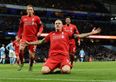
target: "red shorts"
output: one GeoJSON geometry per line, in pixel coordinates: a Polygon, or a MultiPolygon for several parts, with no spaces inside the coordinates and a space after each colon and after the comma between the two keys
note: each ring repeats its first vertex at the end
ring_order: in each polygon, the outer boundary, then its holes
{"type": "Polygon", "coordinates": [[[69,44],[69,53],[71,53],[75,54],[76,52],[76,45],[74,44],[69,44]]]}
{"type": "MultiPolygon", "coordinates": [[[[28,39],[22,38],[20,42],[20,46],[26,47],[25,44],[26,41],[31,42],[38,40],[36,39],[38,38],[28,39]]],[[[32,52],[33,53],[35,53],[36,46],[34,45],[28,45],[28,50],[32,52]]]]}
{"type": "Polygon", "coordinates": [[[54,53],[55,55],[49,57],[44,64],[44,66],[48,66],[51,70],[52,71],[56,68],[60,68],[60,69],[65,65],[67,65],[72,66],[70,65],[70,61],[69,57],[63,56],[65,55],[61,56],[63,55],[59,53],[54,53]]]}

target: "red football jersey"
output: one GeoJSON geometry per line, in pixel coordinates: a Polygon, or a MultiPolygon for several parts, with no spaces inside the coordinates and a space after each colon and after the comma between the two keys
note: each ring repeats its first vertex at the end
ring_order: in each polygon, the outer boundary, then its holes
{"type": "Polygon", "coordinates": [[[14,49],[15,47],[15,52],[18,53],[19,53],[19,42],[15,40],[13,43],[14,49]]]}
{"type": "MultiPolygon", "coordinates": [[[[79,34],[79,32],[76,26],[77,25],[71,24],[67,25],[67,24],[63,26],[63,31],[70,33],[71,35],[75,34],[79,34]]],[[[75,41],[72,37],[70,40],[70,44],[75,44],[75,41]]]]}
{"type": "Polygon", "coordinates": [[[45,37],[45,41],[47,42],[50,41],[50,48],[49,53],[50,55],[48,56],[50,56],[54,55],[51,53],[60,53],[67,56],[69,55],[69,39],[71,36],[72,35],[66,32],[52,32],[48,34],[49,35],[45,37]]]}
{"type": "Polygon", "coordinates": [[[40,32],[40,34],[43,30],[43,27],[41,27],[39,28],[38,26],[40,23],[41,22],[39,17],[37,16],[31,16],[31,17],[26,15],[24,16],[22,16],[20,22],[18,33],[18,37],[23,37],[23,38],[27,37],[25,38],[30,37],[36,37],[38,32],[40,32]]]}

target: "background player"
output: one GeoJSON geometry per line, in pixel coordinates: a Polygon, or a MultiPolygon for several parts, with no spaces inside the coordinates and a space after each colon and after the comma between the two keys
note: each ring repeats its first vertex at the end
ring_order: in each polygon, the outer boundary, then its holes
{"type": "MultiPolygon", "coordinates": [[[[79,32],[76,26],[77,25],[71,24],[71,20],[68,16],[65,20],[66,23],[63,27],[63,31],[70,33],[71,35],[75,34],[79,34],[79,32]]],[[[76,45],[75,40],[72,36],[72,38],[70,38],[69,43],[69,52],[71,64],[73,67],[74,56],[76,52],[76,45]]],[[[80,46],[80,38],[78,38],[78,43],[80,46]]]]}
{"type": "Polygon", "coordinates": [[[6,47],[6,48],[9,52],[10,64],[14,64],[16,60],[16,56],[15,51],[13,44],[13,43],[12,39],[11,41],[6,47]]]}
{"type": "Polygon", "coordinates": [[[3,43],[1,49],[0,47],[0,52],[1,56],[0,63],[2,62],[2,64],[5,64],[5,60],[6,56],[5,51],[5,45],[3,43]]]}
{"type": "MultiPolygon", "coordinates": [[[[39,37],[43,30],[43,26],[39,17],[35,15],[34,14],[34,9],[32,5],[27,5],[26,11],[27,9],[27,15],[22,16],[20,22],[18,33],[18,38],[20,38],[21,39],[20,44],[20,49],[19,47],[20,51],[20,55],[19,56],[21,61],[21,65],[19,69],[20,70],[21,70],[23,66],[23,62],[24,50],[26,46],[25,43],[25,41],[30,41],[28,42],[37,40],[37,35],[39,37]]],[[[28,46],[30,60],[29,63],[30,61],[29,71],[33,70],[32,69],[34,58],[35,54],[35,50],[36,46],[30,45],[32,46],[28,46]]]]}
{"type": "Polygon", "coordinates": [[[18,38],[16,35],[14,42],[13,40],[13,44],[15,51],[17,64],[20,65],[19,53],[20,49],[19,51],[19,45],[20,39],[16,39],[18,38]]]}

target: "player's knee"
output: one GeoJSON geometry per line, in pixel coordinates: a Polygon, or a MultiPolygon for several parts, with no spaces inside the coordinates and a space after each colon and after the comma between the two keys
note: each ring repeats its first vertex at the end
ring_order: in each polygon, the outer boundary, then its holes
{"type": "Polygon", "coordinates": [[[24,48],[22,46],[20,49],[20,52],[23,52],[24,50],[24,48]]]}
{"type": "Polygon", "coordinates": [[[43,66],[41,72],[42,74],[46,74],[50,73],[51,70],[50,69],[48,66],[43,66]]]}
{"type": "Polygon", "coordinates": [[[62,70],[62,73],[68,74],[72,71],[71,70],[70,66],[66,65],[64,66],[63,66],[61,70],[62,70]]]}
{"type": "Polygon", "coordinates": [[[31,58],[35,58],[35,53],[30,51],[29,52],[31,58]]]}
{"type": "Polygon", "coordinates": [[[20,45],[19,48],[20,51],[24,51],[25,47],[26,46],[20,45]]]}

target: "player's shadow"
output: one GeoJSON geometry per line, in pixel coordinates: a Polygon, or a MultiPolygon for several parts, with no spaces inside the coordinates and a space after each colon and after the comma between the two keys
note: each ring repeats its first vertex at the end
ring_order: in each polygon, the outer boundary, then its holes
{"type": "MultiPolygon", "coordinates": [[[[47,74],[44,75],[53,74],[66,74],[68,73],[63,73],[59,70],[51,72],[47,74]]],[[[70,73],[69,72],[69,74],[70,74],[70,73]]]]}
{"type": "Polygon", "coordinates": [[[51,72],[48,74],[61,74],[63,73],[59,70],[51,72]]]}

